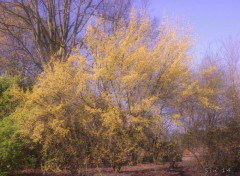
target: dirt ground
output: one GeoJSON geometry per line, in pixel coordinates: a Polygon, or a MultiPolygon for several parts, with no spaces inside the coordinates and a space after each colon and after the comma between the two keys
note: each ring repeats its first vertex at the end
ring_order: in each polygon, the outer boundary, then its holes
{"type": "MultiPolygon", "coordinates": [[[[206,171],[202,170],[202,171],[195,167],[194,163],[180,162],[181,163],[177,163],[177,167],[173,169],[169,169],[169,163],[153,164],[144,164],[133,166],[123,166],[120,173],[114,172],[112,168],[82,168],[82,169],[78,171],[78,176],[240,176],[240,173],[220,173],[222,172],[214,173],[207,173],[206,171]]],[[[44,174],[39,170],[26,170],[19,173],[19,176],[43,176],[44,174]]],[[[66,176],[70,175],[70,173],[66,171],[67,172],[57,173],[46,173],[45,176],[66,176]]]]}

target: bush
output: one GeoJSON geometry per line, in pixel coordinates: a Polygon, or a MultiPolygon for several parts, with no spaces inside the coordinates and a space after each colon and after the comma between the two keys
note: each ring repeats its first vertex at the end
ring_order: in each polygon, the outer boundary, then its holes
{"type": "Polygon", "coordinates": [[[9,172],[13,172],[17,170],[22,168],[27,165],[32,165],[36,162],[36,158],[33,154],[29,154],[30,150],[26,147],[28,142],[26,139],[21,138],[18,128],[16,124],[13,119],[9,116],[4,118],[0,121],[0,140],[1,138],[0,145],[0,174],[4,175],[5,174],[9,172]]]}
{"type": "Polygon", "coordinates": [[[170,162],[170,167],[173,168],[175,167],[175,163],[181,161],[181,157],[182,157],[180,149],[178,145],[173,142],[169,141],[165,141],[167,142],[162,143],[161,147],[161,151],[162,155],[161,158],[163,162],[170,162]]]}
{"type": "MultiPolygon", "coordinates": [[[[24,138],[20,137],[20,131],[17,124],[14,119],[11,115],[15,110],[21,103],[23,99],[23,95],[24,89],[28,87],[23,85],[23,80],[21,76],[16,76],[2,75],[0,78],[0,140],[0,175],[4,175],[8,173],[8,172],[12,172],[17,170],[28,164],[32,165],[36,159],[35,154],[32,154],[33,150],[30,150],[28,145],[29,141],[24,138]]],[[[29,85],[28,88],[29,90],[29,85]]]]}

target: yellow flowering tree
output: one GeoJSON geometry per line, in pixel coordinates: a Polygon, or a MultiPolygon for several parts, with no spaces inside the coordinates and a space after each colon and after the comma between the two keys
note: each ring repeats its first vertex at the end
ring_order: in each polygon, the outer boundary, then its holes
{"type": "Polygon", "coordinates": [[[191,44],[188,35],[180,34],[177,28],[164,22],[158,29],[153,29],[151,21],[143,13],[138,18],[133,10],[131,14],[129,23],[119,22],[118,28],[111,32],[107,31],[106,23],[100,19],[88,28],[84,41],[87,49],[88,57],[78,54],[73,55],[65,62],[53,62],[45,66],[45,72],[40,75],[32,93],[28,95],[25,104],[14,114],[21,125],[23,134],[31,137],[34,142],[39,143],[42,147],[43,167],[52,169],[75,168],[90,162],[96,165],[101,164],[111,164],[112,168],[120,170],[121,166],[134,160],[140,160],[144,150],[146,150],[147,143],[151,143],[161,135],[161,121],[167,118],[174,117],[174,121],[182,117],[177,110],[185,91],[191,86],[189,66],[190,59],[188,51],[191,44]]]}
{"type": "MultiPolygon", "coordinates": [[[[98,98],[105,102],[106,106],[102,109],[104,111],[101,115],[104,123],[103,124],[106,128],[105,135],[111,145],[112,143],[116,144],[121,139],[120,135],[132,133],[129,137],[132,135],[135,140],[131,139],[132,144],[127,143],[125,147],[127,150],[123,149],[125,144],[121,142],[122,147],[117,147],[113,145],[117,155],[122,152],[118,151],[116,148],[126,151],[128,153],[134,151],[135,147],[144,147],[144,140],[152,132],[159,135],[161,134],[160,123],[166,117],[180,117],[177,111],[177,106],[182,100],[183,94],[191,85],[189,69],[190,58],[188,54],[188,50],[191,44],[188,35],[180,35],[176,27],[169,25],[165,22],[156,30],[152,29],[151,21],[142,13],[138,19],[133,11],[128,24],[121,24],[119,28],[112,33],[108,34],[104,21],[100,20],[88,29],[85,41],[90,56],[87,62],[89,66],[89,81],[88,88],[93,90],[98,98]],[[119,131],[125,131],[120,134],[119,131]]],[[[97,109],[95,105],[93,109],[97,109]]],[[[116,153],[112,153],[113,157],[116,153]]]]}

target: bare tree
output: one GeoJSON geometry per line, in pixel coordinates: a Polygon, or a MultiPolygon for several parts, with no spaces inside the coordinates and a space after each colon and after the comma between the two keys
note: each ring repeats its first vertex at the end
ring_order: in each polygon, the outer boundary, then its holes
{"type": "Polygon", "coordinates": [[[0,33],[6,38],[0,44],[10,47],[11,46],[16,53],[25,59],[31,60],[31,61],[41,72],[43,69],[43,65],[49,62],[52,56],[61,61],[65,61],[69,56],[74,48],[83,46],[83,38],[85,31],[90,19],[100,15],[108,15],[107,20],[112,20],[114,24],[127,13],[131,0],[114,0],[110,1],[104,0],[91,0],[87,1],[83,0],[8,0],[10,1],[0,0],[0,33]],[[14,41],[15,44],[10,43],[14,41]],[[12,41],[10,42],[9,37],[12,41]]]}
{"type": "Polygon", "coordinates": [[[202,167],[214,167],[216,168],[231,167],[233,170],[239,168],[239,158],[236,157],[239,150],[240,139],[238,134],[240,130],[240,119],[239,113],[240,105],[239,72],[239,63],[240,59],[239,50],[239,40],[229,38],[220,43],[221,48],[217,53],[209,52],[207,53],[202,61],[199,72],[195,78],[198,82],[198,91],[194,94],[182,105],[187,117],[183,126],[187,129],[183,139],[185,147],[194,154],[198,153],[199,156],[195,155],[196,159],[202,167]]]}

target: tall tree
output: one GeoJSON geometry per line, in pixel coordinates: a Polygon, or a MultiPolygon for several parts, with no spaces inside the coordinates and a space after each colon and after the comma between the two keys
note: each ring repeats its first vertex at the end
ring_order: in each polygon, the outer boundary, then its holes
{"type": "Polygon", "coordinates": [[[30,60],[41,72],[43,69],[43,64],[50,62],[52,55],[56,59],[64,61],[68,58],[74,48],[77,47],[81,48],[83,45],[83,38],[85,31],[90,19],[97,16],[102,16],[106,14],[108,16],[107,20],[111,20],[114,19],[114,23],[121,18],[125,16],[130,6],[125,5],[131,1],[129,0],[114,1],[94,0],[87,1],[83,0],[36,0],[32,1],[28,0],[14,0],[8,1],[2,0],[0,3],[0,32],[3,37],[4,35],[5,40],[1,42],[1,46],[7,46],[14,50],[15,55],[13,60],[19,60],[19,58],[23,59],[25,64],[27,64],[26,60],[30,60]],[[116,6],[120,6],[117,9],[116,6]]]}

